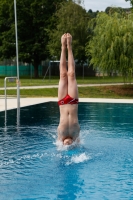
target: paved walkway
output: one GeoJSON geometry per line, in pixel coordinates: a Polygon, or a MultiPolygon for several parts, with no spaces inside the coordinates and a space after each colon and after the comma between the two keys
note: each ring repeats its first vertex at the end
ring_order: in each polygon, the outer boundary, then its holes
{"type": "MultiPolygon", "coordinates": [[[[58,85],[45,85],[43,86],[20,86],[20,89],[34,89],[49,88],[58,88],[58,85]]],[[[108,84],[78,84],[78,87],[86,87],[99,86],[103,86],[118,85],[125,85],[122,83],[110,83],[108,84]]],[[[8,87],[5,89],[16,89],[16,87],[8,87]]],[[[4,87],[0,87],[0,90],[4,90],[4,87]]]]}

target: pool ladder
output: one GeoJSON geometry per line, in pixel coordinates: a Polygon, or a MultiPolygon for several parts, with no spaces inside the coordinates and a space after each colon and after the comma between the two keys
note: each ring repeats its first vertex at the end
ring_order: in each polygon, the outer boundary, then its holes
{"type": "Polygon", "coordinates": [[[6,81],[8,80],[10,82],[14,82],[16,79],[17,86],[17,124],[19,127],[20,115],[20,95],[19,86],[19,82],[17,82],[18,78],[17,80],[17,77],[5,77],[4,81],[5,95],[5,126],[6,128],[7,114],[7,97],[6,88],[7,90],[6,85],[6,81]]]}

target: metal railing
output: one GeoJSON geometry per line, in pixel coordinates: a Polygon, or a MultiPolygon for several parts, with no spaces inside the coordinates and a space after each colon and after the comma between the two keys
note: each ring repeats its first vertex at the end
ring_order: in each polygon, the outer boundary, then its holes
{"type": "Polygon", "coordinates": [[[7,111],[7,94],[6,89],[7,91],[6,84],[7,79],[9,82],[14,82],[14,80],[17,80],[17,77],[5,77],[4,82],[5,96],[5,111],[7,111]]]}
{"type": "MultiPolygon", "coordinates": [[[[6,81],[8,80],[10,82],[14,82],[16,79],[17,86],[17,90],[19,90],[19,85],[18,78],[16,77],[5,77],[4,81],[5,95],[5,128],[6,128],[7,114],[7,92],[6,81]]],[[[20,92],[17,92],[17,125],[19,125],[20,113],[20,92]]]]}

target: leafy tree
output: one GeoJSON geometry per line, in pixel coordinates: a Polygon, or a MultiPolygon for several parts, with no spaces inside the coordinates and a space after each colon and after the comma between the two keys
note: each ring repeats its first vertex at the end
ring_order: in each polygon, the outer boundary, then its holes
{"type": "Polygon", "coordinates": [[[127,13],[130,13],[131,9],[132,8],[128,8],[114,7],[107,7],[105,10],[106,13],[110,15],[116,12],[122,14],[123,15],[127,13]]]}
{"type": "Polygon", "coordinates": [[[15,52],[15,36],[14,31],[13,16],[13,10],[11,15],[10,10],[15,7],[13,7],[13,2],[11,2],[11,0],[8,1],[4,0],[3,1],[1,0],[0,3],[0,55],[1,59],[8,58],[14,56],[15,52]]]}
{"type": "Polygon", "coordinates": [[[91,18],[95,18],[99,12],[98,10],[95,12],[94,12],[90,9],[89,8],[88,13],[90,17],[91,18]]]}
{"type": "Polygon", "coordinates": [[[76,59],[80,62],[84,62],[86,60],[85,53],[85,45],[87,41],[87,37],[88,33],[87,34],[88,28],[87,30],[88,19],[89,15],[87,14],[85,9],[84,9],[79,5],[72,1],[70,1],[66,3],[62,3],[59,10],[55,13],[54,18],[56,18],[57,19],[56,28],[52,30],[49,34],[50,34],[50,41],[48,47],[49,53],[50,51],[51,58],[56,59],[54,58],[59,59],[60,55],[60,45],[61,47],[60,39],[61,35],[68,32],[72,34],[73,38],[73,48],[75,59],[76,59]]]}
{"type": "MultiPolygon", "coordinates": [[[[41,61],[46,59],[49,55],[47,50],[46,49],[47,44],[49,39],[48,31],[46,30],[54,28],[55,20],[54,17],[51,21],[51,16],[54,14],[57,9],[59,3],[64,1],[66,0],[43,0],[39,1],[35,0],[18,0],[17,3],[17,11],[18,29],[18,33],[19,55],[19,59],[24,62],[31,63],[33,64],[34,68],[34,73],[35,77],[38,77],[38,67],[41,61]]],[[[15,36],[14,13],[14,2],[11,0],[0,0],[0,57],[1,59],[6,58],[11,58],[15,57],[16,54],[15,49],[15,36]]]]}
{"type": "Polygon", "coordinates": [[[105,10],[106,13],[108,14],[112,14],[116,12],[121,13],[123,12],[123,8],[119,7],[107,7],[105,10]]]}
{"type": "Polygon", "coordinates": [[[118,13],[116,13],[111,16],[110,16],[105,13],[99,13],[99,14],[96,19],[96,26],[94,30],[94,35],[90,42],[87,43],[86,48],[86,52],[89,57],[91,54],[91,59],[90,63],[93,64],[94,68],[97,69],[97,66],[102,72],[106,72],[110,73],[114,71],[119,71],[117,72],[121,73],[125,80],[132,77],[133,69],[133,53],[132,55],[133,47],[133,26],[132,22],[133,20],[133,16],[132,14],[128,15],[127,14],[125,18],[118,13]]]}

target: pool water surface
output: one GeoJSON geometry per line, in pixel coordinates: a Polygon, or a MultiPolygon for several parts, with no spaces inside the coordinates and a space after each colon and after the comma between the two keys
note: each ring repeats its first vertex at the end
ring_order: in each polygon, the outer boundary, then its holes
{"type": "Polygon", "coordinates": [[[56,144],[56,132],[59,121],[59,109],[56,102],[51,102],[25,107],[20,109],[20,120],[18,126],[17,119],[17,115],[16,108],[7,112],[7,117],[5,120],[5,113],[0,111],[0,196],[0,200],[71,200],[132,200],[133,198],[133,104],[89,103],[79,103],[79,121],[81,129],[80,136],[81,140],[81,144],[73,148],[66,149],[56,144]]]}

